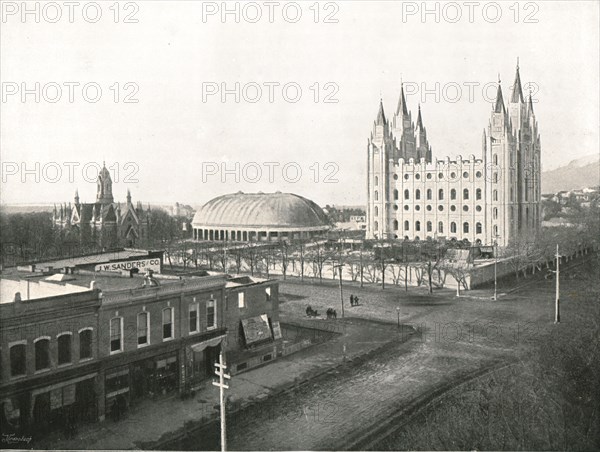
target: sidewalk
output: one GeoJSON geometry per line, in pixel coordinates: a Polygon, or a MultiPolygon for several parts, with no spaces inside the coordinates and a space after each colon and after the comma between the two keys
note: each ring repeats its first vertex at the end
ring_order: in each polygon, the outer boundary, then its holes
{"type": "MultiPolygon", "coordinates": [[[[374,352],[385,345],[398,340],[396,325],[389,325],[358,319],[339,319],[335,321],[313,320],[322,323],[334,323],[347,333],[337,335],[330,341],[309,347],[289,356],[281,358],[269,364],[232,377],[227,395],[235,410],[295,387],[306,381],[329,371],[345,362],[343,354],[346,349],[346,362],[374,352]]],[[[184,430],[218,418],[218,389],[207,380],[204,388],[196,393],[193,399],[180,400],[177,396],[156,401],[146,400],[134,408],[118,422],[108,419],[104,422],[81,426],[75,438],[71,439],[52,438],[33,445],[37,448],[54,449],[131,449],[148,448],[150,443],[161,442],[177,437],[184,430]]],[[[407,334],[402,339],[409,339],[407,334]]]]}

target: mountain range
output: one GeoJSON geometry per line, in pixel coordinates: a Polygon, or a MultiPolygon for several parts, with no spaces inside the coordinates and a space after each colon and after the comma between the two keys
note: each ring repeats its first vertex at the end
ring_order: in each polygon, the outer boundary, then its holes
{"type": "Polygon", "coordinates": [[[596,154],[573,160],[566,165],[547,171],[542,172],[542,193],[545,194],[555,193],[559,191],[567,191],[600,185],[600,156],[596,154]]]}

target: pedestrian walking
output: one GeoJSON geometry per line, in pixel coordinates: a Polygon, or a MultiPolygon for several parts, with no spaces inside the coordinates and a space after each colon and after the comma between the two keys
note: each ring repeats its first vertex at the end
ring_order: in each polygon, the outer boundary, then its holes
{"type": "Polygon", "coordinates": [[[354,306],[354,296],[352,293],[350,296],[350,302],[351,306],[354,306]]]}
{"type": "Polygon", "coordinates": [[[355,296],[354,299],[355,306],[358,306],[359,304],[359,300],[358,296],[355,296]]]}

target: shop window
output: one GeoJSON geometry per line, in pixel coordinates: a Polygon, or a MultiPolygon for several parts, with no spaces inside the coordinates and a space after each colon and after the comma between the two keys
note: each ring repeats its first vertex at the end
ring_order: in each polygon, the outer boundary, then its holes
{"type": "Polygon", "coordinates": [[[194,333],[199,332],[199,303],[193,303],[189,305],[189,332],[194,333]]]}
{"type": "Polygon", "coordinates": [[[122,338],[123,326],[123,317],[116,317],[110,320],[110,353],[115,353],[119,352],[123,350],[123,342],[122,338]]]}
{"type": "Polygon", "coordinates": [[[150,343],[149,338],[150,337],[149,332],[149,312],[143,312],[138,314],[137,319],[137,340],[138,346],[148,345],[150,343]]]}
{"type": "Polygon", "coordinates": [[[49,346],[50,341],[49,338],[42,338],[35,341],[35,370],[37,371],[47,369],[50,367],[50,363],[49,346]]]}
{"type": "Polygon", "coordinates": [[[173,320],[174,308],[165,308],[162,312],[163,339],[166,340],[173,339],[174,335],[173,320]]]}
{"type": "Polygon", "coordinates": [[[245,300],[245,295],[243,291],[239,292],[238,293],[238,306],[240,309],[246,307],[245,300]]]}
{"type": "Polygon", "coordinates": [[[13,377],[27,374],[26,373],[26,344],[16,344],[10,347],[10,362],[11,376],[13,377]]]}
{"type": "Polygon", "coordinates": [[[79,332],[79,360],[92,358],[92,329],[85,329],[79,332]]]}
{"type": "Polygon", "coordinates": [[[66,364],[71,363],[71,333],[59,335],[57,339],[58,345],[58,365],[66,364]]]}
{"type": "Polygon", "coordinates": [[[216,305],[215,300],[208,300],[207,303],[206,307],[207,313],[207,329],[212,329],[216,328],[217,324],[216,311],[216,305]]]}

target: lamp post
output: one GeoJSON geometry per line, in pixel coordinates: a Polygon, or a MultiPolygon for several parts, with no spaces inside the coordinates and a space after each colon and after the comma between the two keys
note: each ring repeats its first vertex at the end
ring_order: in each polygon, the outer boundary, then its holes
{"type": "Polygon", "coordinates": [[[556,280],[555,303],[555,318],[554,323],[556,324],[560,323],[560,313],[559,296],[560,284],[559,280],[560,276],[560,261],[561,257],[559,253],[559,246],[557,243],[556,250],[556,280]]]}

